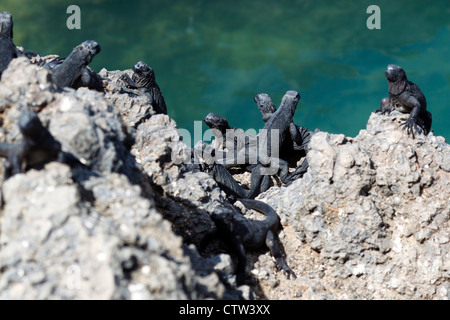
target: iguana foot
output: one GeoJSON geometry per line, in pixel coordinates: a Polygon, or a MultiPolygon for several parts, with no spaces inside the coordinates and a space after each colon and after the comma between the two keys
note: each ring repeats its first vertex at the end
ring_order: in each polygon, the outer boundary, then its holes
{"type": "Polygon", "coordinates": [[[295,273],[293,271],[286,263],[283,258],[283,260],[277,263],[278,268],[284,273],[288,280],[292,276],[293,279],[296,279],[297,277],[295,273]]]}
{"type": "Polygon", "coordinates": [[[414,119],[408,118],[402,125],[401,123],[402,130],[406,130],[407,134],[413,136],[411,137],[415,138],[414,132],[415,130],[416,134],[420,134],[424,132],[422,128],[418,125],[414,119]]]}
{"type": "Polygon", "coordinates": [[[382,99],[380,105],[380,109],[375,110],[374,112],[376,113],[380,113],[383,115],[389,114],[392,110],[392,106],[391,108],[390,103],[389,97],[388,99],[387,97],[382,99]]]}

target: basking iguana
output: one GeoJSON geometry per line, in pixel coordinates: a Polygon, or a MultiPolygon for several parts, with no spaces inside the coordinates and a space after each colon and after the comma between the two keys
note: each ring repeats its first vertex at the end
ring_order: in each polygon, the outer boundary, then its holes
{"type": "Polygon", "coordinates": [[[246,147],[237,152],[237,155],[222,154],[214,150],[214,161],[206,161],[209,165],[209,171],[214,178],[224,190],[230,190],[231,195],[247,198],[254,198],[260,193],[268,189],[270,182],[269,175],[274,175],[280,172],[280,178],[283,182],[287,181],[289,170],[288,162],[279,157],[280,150],[285,149],[287,145],[292,147],[293,142],[290,137],[290,130],[293,116],[300,97],[299,93],[295,91],[288,91],[283,98],[280,106],[266,123],[263,129],[257,137],[256,146],[246,147]],[[244,162],[237,162],[240,164],[252,164],[251,185],[251,189],[248,191],[239,186],[230,174],[226,172],[220,164],[222,159],[244,159],[244,162]]]}
{"type": "MultiPolygon", "coordinates": [[[[212,129],[216,138],[214,147],[218,151],[225,150],[225,153],[220,152],[216,154],[216,160],[220,159],[219,155],[226,159],[221,164],[228,168],[233,165],[240,165],[257,164],[257,158],[261,153],[262,150],[269,151],[264,144],[260,143],[263,142],[262,136],[267,135],[269,130],[277,136],[282,137],[280,147],[276,146],[279,155],[283,160],[283,155],[292,153],[292,152],[306,149],[309,134],[309,130],[297,126],[292,122],[292,116],[288,125],[290,134],[286,135],[286,128],[282,125],[283,120],[282,117],[288,113],[284,112],[281,116],[277,114],[276,121],[272,120],[273,123],[265,126],[263,130],[264,134],[260,134],[258,137],[248,134],[242,130],[231,127],[226,119],[213,113],[208,114],[203,121],[212,129]],[[280,127],[282,129],[280,133],[276,133],[280,127]],[[258,149],[258,141],[260,144],[258,149]]],[[[255,101],[263,116],[265,122],[269,121],[276,112],[276,108],[268,94],[262,93],[255,96],[255,101]]],[[[264,157],[265,153],[261,155],[264,157]]]]}
{"type": "Polygon", "coordinates": [[[137,89],[143,95],[147,96],[156,114],[167,114],[167,109],[165,101],[160,89],[155,79],[155,75],[153,69],[143,62],[139,61],[134,65],[133,70],[134,73],[131,79],[125,73],[120,79],[125,82],[128,87],[132,89],[137,89]]]}
{"type": "Polygon", "coordinates": [[[280,179],[284,182],[288,175],[289,171],[288,162],[280,158],[281,152],[291,147],[293,143],[291,136],[292,119],[295,113],[297,105],[300,99],[300,94],[292,89],[285,94],[279,107],[266,122],[264,127],[258,135],[258,149],[256,166],[252,170],[252,179],[256,181],[258,175],[272,175],[280,171],[280,179]]]}
{"type": "Polygon", "coordinates": [[[236,283],[240,285],[245,282],[246,274],[245,270],[247,261],[246,256],[246,250],[258,250],[266,245],[275,259],[277,267],[281,269],[288,277],[296,278],[295,274],[288,266],[279,247],[275,238],[280,225],[280,220],[276,212],[268,205],[260,201],[245,199],[239,199],[247,208],[256,210],[265,215],[265,219],[261,221],[249,220],[244,217],[234,206],[230,208],[226,207],[219,207],[210,215],[215,224],[216,228],[203,239],[200,247],[201,251],[212,239],[216,237],[223,241],[237,257],[236,283]]]}
{"type": "MultiPolygon", "coordinates": [[[[287,150],[282,150],[282,153],[288,153],[293,151],[306,150],[312,135],[314,133],[303,127],[298,126],[292,121],[289,128],[290,137],[293,142],[292,149],[289,145],[287,150]]],[[[265,123],[269,120],[276,111],[276,107],[273,102],[269,95],[261,93],[255,96],[254,100],[258,107],[262,115],[262,119],[265,123]]]]}
{"type": "MultiPolygon", "coordinates": [[[[298,126],[292,121],[289,128],[290,138],[293,142],[292,145],[287,144],[284,149],[280,150],[281,154],[280,156],[286,160],[285,158],[298,151],[303,151],[305,157],[308,151],[308,146],[313,134],[319,130],[317,128],[315,132],[313,132],[306,128],[298,126]]],[[[258,107],[262,115],[262,120],[266,123],[276,111],[276,107],[268,94],[265,93],[261,93],[255,96],[254,100],[258,107]]],[[[306,157],[303,162],[297,167],[295,171],[288,176],[285,181],[287,186],[295,180],[303,176],[303,174],[308,170],[308,163],[306,157]]]]}
{"type": "Polygon", "coordinates": [[[80,87],[86,87],[100,91],[103,91],[103,87],[101,79],[97,74],[88,67],[88,65],[92,60],[101,50],[99,44],[92,40],[87,40],[73,49],[70,55],[64,59],[59,59],[50,63],[46,68],[52,71],[52,80],[59,88],[68,87],[76,89],[80,87]]]}
{"type": "Polygon", "coordinates": [[[5,69],[7,68],[12,59],[16,58],[21,55],[20,51],[16,47],[13,42],[13,23],[12,16],[8,11],[0,12],[0,77],[5,69]]]}
{"type": "Polygon", "coordinates": [[[263,122],[267,122],[276,111],[276,107],[273,102],[269,95],[265,93],[259,93],[261,94],[257,94],[254,98],[254,100],[258,107],[262,115],[263,122]]]}
{"type": "Polygon", "coordinates": [[[252,175],[251,180],[251,186],[255,186],[250,190],[244,189],[233,177],[229,171],[220,163],[221,159],[217,160],[216,155],[217,151],[210,145],[200,140],[193,148],[193,151],[195,162],[200,165],[202,171],[207,172],[217,183],[222,190],[230,197],[235,198],[254,198],[260,193],[268,189],[270,182],[269,176],[257,175],[252,175]]]}
{"type": "Polygon", "coordinates": [[[230,126],[226,118],[221,117],[214,113],[209,113],[203,120],[207,126],[211,129],[213,135],[215,136],[214,147],[217,150],[232,151],[236,148],[240,141],[236,135],[235,131],[239,129],[230,126]]]}
{"type": "Polygon", "coordinates": [[[249,157],[245,158],[244,156],[251,153],[256,154],[257,152],[257,137],[247,133],[242,130],[230,126],[226,118],[221,117],[214,113],[210,113],[205,117],[204,121],[210,128],[215,138],[213,147],[216,151],[216,163],[219,163],[228,168],[235,166],[247,166],[250,162],[249,157]],[[251,151],[243,152],[243,150],[253,150],[251,151]]]}
{"type": "Polygon", "coordinates": [[[5,166],[5,180],[15,174],[20,173],[29,168],[42,166],[45,162],[57,161],[65,163],[71,166],[78,165],[83,166],[74,156],[61,150],[61,145],[42,124],[36,113],[30,112],[23,112],[19,118],[19,128],[23,138],[22,142],[18,144],[0,143],[0,156],[7,158],[5,166]]]}
{"type": "Polygon", "coordinates": [[[383,114],[389,113],[394,110],[410,114],[409,118],[402,125],[404,130],[405,130],[414,137],[414,131],[419,134],[422,133],[428,134],[430,132],[432,123],[432,114],[426,110],[427,106],[426,98],[418,86],[412,82],[408,81],[405,71],[400,67],[396,65],[390,64],[385,71],[385,75],[387,79],[389,88],[389,98],[382,99],[380,108],[374,112],[380,112],[383,114]]]}

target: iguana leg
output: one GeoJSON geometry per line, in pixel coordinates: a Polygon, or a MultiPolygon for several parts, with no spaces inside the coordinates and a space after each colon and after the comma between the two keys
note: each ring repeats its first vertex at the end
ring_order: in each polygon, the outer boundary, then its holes
{"type": "Polygon", "coordinates": [[[308,168],[308,162],[306,158],[296,169],[294,172],[293,172],[287,177],[285,187],[289,186],[292,182],[302,177],[307,172],[308,168]]]}
{"type": "Polygon", "coordinates": [[[380,105],[380,109],[375,110],[375,113],[388,114],[392,111],[392,107],[390,103],[390,99],[387,97],[386,97],[382,99],[380,105]]]}
{"type": "Polygon", "coordinates": [[[412,110],[409,117],[401,126],[402,126],[402,130],[404,130],[414,138],[414,131],[418,134],[420,134],[424,132],[423,128],[418,124],[419,117],[421,109],[421,105],[419,101],[413,96],[412,95],[407,99],[406,104],[411,107],[412,110]]]}
{"type": "Polygon", "coordinates": [[[301,145],[302,143],[302,137],[298,130],[296,124],[295,126],[294,122],[291,122],[289,127],[289,131],[292,141],[296,143],[297,145],[301,145]]]}
{"type": "Polygon", "coordinates": [[[286,262],[278,245],[276,241],[275,242],[275,237],[272,231],[270,230],[269,230],[266,237],[266,245],[269,249],[273,257],[275,258],[277,267],[283,271],[286,275],[289,280],[290,276],[294,277],[292,278],[297,278],[295,274],[289,267],[286,262]]]}
{"type": "Polygon", "coordinates": [[[252,170],[251,179],[251,188],[248,195],[244,198],[253,199],[257,196],[262,192],[266,191],[269,187],[270,183],[270,176],[277,174],[281,169],[280,178],[283,183],[287,180],[289,172],[288,162],[284,160],[277,158],[271,158],[271,167],[266,167],[261,164],[256,165],[252,170]]]}
{"type": "Polygon", "coordinates": [[[231,241],[232,239],[233,250],[237,256],[236,277],[236,282],[238,286],[239,286],[245,283],[246,273],[246,265],[247,261],[244,247],[237,237],[233,236],[232,237],[231,241]]]}
{"type": "Polygon", "coordinates": [[[17,148],[16,148],[12,151],[5,164],[5,179],[7,179],[14,175],[23,171],[22,166],[25,156],[27,150],[22,146],[24,145],[17,145],[17,148]]]}
{"type": "Polygon", "coordinates": [[[261,193],[267,191],[269,189],[270,185],[270,176],[264,176],[261,183],[260,191],[261,193]]]}
{"type": "Polygon", "coordinates": [[[121,75],[119,79],[125,83],[128,87],[133,89],[137,89],[137,85],[136,82],[131,79],[128,75],[128,74],[125,73],[121,75]]]}
{"type": "Polygon", "coordinates": [[[289,166],[288,162],[280,158],[271,157],[270,160],[270,165],[269,167],[261,166],[259,170],[262,175],[274,175],[280,172],[279,176],[281,180],[284,184],[288,176],[289,172],[289,166]]]}
{"type": "MultiPolygon", "coordinates": [[[[247,190],[243,189],[233,177],[222,165],[218,164],[214,164],[213,168],[211,172],[213,178],[217,183],[222,190],[224,190],[227,195],[232,196],[239,198],[248,198],[249,194],[247,190]]],[[[253,185],[253,179],[252,181],[252,187],[253,185]]],[[[262,183],[259,181],[259,185],[262,183]]],[[[259,192],[259,186],[257,190],[259,192]]],[[[254,197],[258,194],[258,192],[254,197]]]]}
{"type": "Polygon", "coordinates": [[[287,161],[283,160],[278,158],[280,170],[280,178],[283,183],[285,183],[287,178],[288,178],[289,172],[289,165],[287,161]]]}
{"type": "Polygon", "coordinates": [[[423,119],[425,131],[426,135],[427,134],[430,132],[432,124],[432,114],[430,112],[426,111],[424,116],[423,119]]]}
{"type": "Polygon", "coordinates": [[[249,191],[247,196],[243,197],[244,198],[253,199],[261,193],[261,186],[263,182],[265,175],[261,174],[261,169],[265,167],[260,164],[258,164],[252,169],[251,178],[251,187],[249,191]]]}
{"type": "Polygon", "coordinates": [[[82,86],[84,86],[88,87],[91,81],[91,76],[87,68],[85,66],[81,71],[81,76],[82,86]]]}

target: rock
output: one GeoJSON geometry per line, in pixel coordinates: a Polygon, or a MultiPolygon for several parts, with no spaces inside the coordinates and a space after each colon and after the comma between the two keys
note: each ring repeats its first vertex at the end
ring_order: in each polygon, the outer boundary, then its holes
{"type": "MultiPolygon", "coordinates": [[[[95,200],[92,204],[83,201],[76,185],[70,177],[70,168],[62,164],[50,163],[41,171],[32,170],[22,175],[16,175],[4,184],[3,191],[6,200],[1,233],[0,269],[4,270],[0,279],[0,298],[5,299],[125,299],[133,298],[176,299],[217,297],[214,292],[205,292],[201,278],[193,271],[188,258],[183,254],[181,239],[172,233],[170,224],[153,208],[150,201],[141,197],[141,189],[137,186],[132,186],[123,175],[112,174],[99,178],[91,178],[87,184],[95,200]]],[[[216,292],[223,292],[220,282],[216,279],[216,292]]]]}
{"type": "Polygon", "coordinates": [[[0,83],[0,113],[10,106],[15,105],[19,110],[28,106],[33,112],[39,112],[42,108],[53,100],[53,94],[56,90],[56,86],[51,81],[51,76],[48,71],[35,65],[31,65],[28,59],[24,57],[13,59],[3,74],[0,83]]]}
{"type": "Polygon", "coordinates": [[[287,218],[289,224],[294,227],[303,243],[319,253],[317,260],[324,268],[324,276],[314,281],[316,289],[304,292],[312,297],[346,298],[357,299],[444,299],[449,286],[448,278],[449,272],[448,266],[450,247],[449,239],[450,175],[447,169],[450,161],[448,154],[450,148],[441,137],[418,135],[414,140],[400,129],[401,115],[384,116],[372,114],[365,130],[361,131],[357,137],[351,138],[319,132],[312,138],[308,155],[309,169],[304,178],[285,188],[272,188],[259,197],[287,218]]]}
{"type": "MultiPolygon", "coordinates": [[[[119,78],[125,74],[131,77],[133,72],[132,70],[118,71],[109,71],[105,69],[102,69],[99,74],[102,78],[106,79],[104,83],[106,90],[105,99],[117,108],[121,114],[125,122],[131,127],[135,128],[144,121],[156,113],[153,109],[148,98],[144,95],[140,95],[139,91],[135,90],[135,94],[124,93],[122,89],[126,84],[119,78]]],[[[132,93],[134,91],[129,89],[132,93]]]]}
{"type": "Polygon", "coordinates": [[[173,233],[171,224],[155,209],[154,194],[146,176],[129,151],[134,138],[130,129],[123,121],[117,109],[106,100],[103,94],[86,89],[54,91],[48,71],[31,64],[25,59],[15,59],[3,74],[0,92],[0,102],[4,120],[2,128],[4,141],[17,142],[19,138],[16,122],[22,108],[32,108],[30,96],[47,97],[39,108],[39,117],[56,139],[62,143],[64,151],[71,153],[86,165],[85,169],[77,169],[55,162],[49,163],[41,170],[30,170],[23,174],[18,174],[2,183],[2,207],[0,213],[0,299],[197,299],[230,297],[216,273],[212,272],[205,276],[198,274],[184,250],[182,239],[173,233]],[[31,77],[26,81],[21,78],[25,75],[31,77]]]}
{"type": "MultiPolygon", "coordinates": [[[[83,88],[56,90],[48,71],[38,66],[56,56],[41,57],[36,54],[30,61],[25,58],[14,59],[3,73],[0,84],[1,142],[18,143],[21,138],[16,121],[23,109],[34,110],[65,151],[79,159],[86,167],[77,169],[57,162],[47,163],[44,168],[15,175],[2,183],[0,197],[0,299],[239,299],[256,297],[270,299],[449,299],[450,241],[450,148],[445,139],[433,134],[411,137],[399,128],[406,115],[392,113],[388,116],[372,114],[365,129],[353,138],[318,131],[311,140],[308,155],[309,168],[304,177],[283,188],[279,183],[257,198],[274,207],[284,226],[279,237],[288,263],[297,275],[297,279],[288,279],[277,270],[268,252],[257,251],[247,253],[248,286],[235,287],[235,255],[226,253],[220,240],[199,254],[197,247],[214,226],[209,216],[219,206],[231,206],[224,193],[210,176],[184,164],[192,152],[183,142],[175,122],[168,115],[155,115],[146,98],[128,90],[124,93],[120,78],[125,73],[131,75],[131,71],[101,71],[105,86],[104,94],[83,88]]],[[[249,219],[259,220],[263,217],[236,204],[249,219]]],[[[239,177],[244,183],[248,176],[244,174],[239,177]]]]}
{"type": "Polygon", "coordinates": [[[176,128],[176,123],[166,115],[157,114],[137,127],[136,142],[132,149],[132,154],[156,187],[161,190],[163,196],[157,199],[164,216],[172,222],[178,235],[182,235],[186,242],[199,244],[208,231],[214,226],[209,216],[217,206],[221,206],[226,201],[224,192],[220,190],[216,183],[208,174],[201,172],[192,172],[187,170],[184,164],[190,151],[181,139],[180,135],[176,128]]]}
{"type": "Polygon", "coordinates": [[[134,158],[130,153],[129,146],[133,138],[128,128],[122,121],[120,115],[115,108],[108,104],[101,93],[83,88],[76,91],[72,90],[65,94],[57,96],[55,100],[41,113],[43,117],[47,116],[49,120],[49,131],[62,143],[63,149],[75,155],[84,164],[95,171],[104,172],[117,172],[125,174],[132,181],[137,183],[140,179],[141,174],[134,158]],[[53,109],[59,109],[59,113],[53,109]]]}

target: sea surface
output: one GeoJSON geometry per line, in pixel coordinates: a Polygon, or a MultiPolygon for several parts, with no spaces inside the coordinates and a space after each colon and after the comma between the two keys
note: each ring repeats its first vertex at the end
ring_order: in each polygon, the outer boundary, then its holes
{"type": "Polygon", "coordinates": [[[339,1],[304,0],[300,1],[229,0],[225,1],[209,0],[136,1],[112,0],[71,1],[51,0],[0,0],[0,11],[8,10],[14,15],[14,43],[41,54],[57,54],[65,58],[76,45],[89,38],[100,43],[102,50],[90,65],[96,72],[104,67],[110,70],[131,68],[140,59],[155,69],[156,79],[165,97],[169,115],[177,121],[178,127],[194,132],[194,121],[201,121],[210,111],[226,117],[231,125],[245,129],[260,129],[263,125],[259,111],[253,101],[255,94],[267,92],[278,106],[286,90],[298,90],[302,96],[294,119],[296,124],[307,128],[355,136],[364,128],[372,111],[379,108],[380,100],[388,94],[387,82],[383,73],[387,65],[393,63],[403,67],[409,79],[419,86],[427,98],[428,110],[432,113],[434,134],[450,138],[450,0],[339,1]],[[71,14],[66,12],[68,5],[80,6],[81,29],[68,30],[66,23],[71,14]],[[368,29],[367,24],[373,13],[366,10],[372,4],[380,8],[380,29],[368,29]]]}

